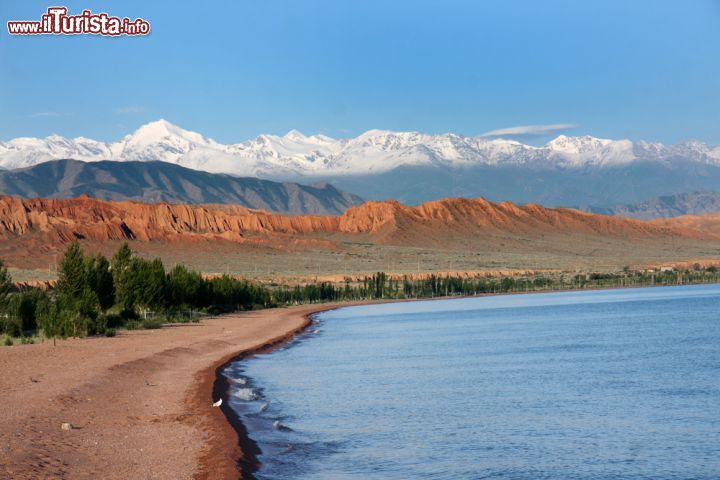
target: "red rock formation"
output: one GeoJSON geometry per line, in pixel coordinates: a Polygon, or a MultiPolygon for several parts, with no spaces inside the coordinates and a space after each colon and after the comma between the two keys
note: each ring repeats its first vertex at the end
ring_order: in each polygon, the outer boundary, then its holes
{"type": "Polygon", "coordinates": [[[278,233],[299,234],[312,232],[333,231],[337,229],[337,219],[333,217],[309,216],[286,216],[251,210],[238,206],[217,205],[205,206],[136,203],[132,202],[107,202],[84,197],[73,199],[38,199],[24,200],[13,197],[0,196],[0,236],[22,235],[32,232],[41,232],[63,242],[77,238],[97,241],[126,239],[144,241],[171,240],[179,236],[219,236],[229,239],[238,238],[247,233],[278,233]]]}
{"type": "Polygon", "coordinates": [[[714,235],[720,237],[720,213],[711,213],[702,215],[687,215],[671,218],[654,219],[649,222],[655,226],[669,226],[675,228],[679,228],[701,232],[705,235],[714,235]]]}
{"type": "Polygon", "coordinates": [[[573,233],[598,234],[625,237],[681,236],[697,238],[718,236],[718,229],[698,228],[702,222],[683,219],[681,223],[670,220],[650,222],[591,214],[570,209],[552,209],[533,204],[518,206],[508,202],[497,204],[481,199],[445,199],[426,203],[416,207],[405,206],[395,201],[371,202],[350,209],[340,216],[296,216],[275,214],[229,205],[207,205],[201,206],[102,201],[85,197],[70,199],[34,199],[26,200],[0,195],[0,238],[10,239],[33,233],[42,235],[47,241],[63,243],[78,239],[102,242],[108,240],[170,241],[198,238],[219,238],[238,242],[248,235],[301,237],[316,234],[370,235],[377,243],[415,244],[454,236],[477,235],[501,232],[534,235],[553,233],[573,233]]]}
{"type": "Polygon", "coordinates": [[[393,243],[413,234],[419,234],[436,237],[450,234],[469,235],[505,232],[529,236],[553,233],[569,233],[596,234],[635,238],[662,236],[705,237],[705,233],[692,228],[683,228],[686,224],[675,226],[671,221],[661,224],[610,216],[591,214],[572,209],[547,208],[534,204],[518,206],[510,202],[494,203],[481,199],[445,199],[425,203],[416,207],[408,207],[395,202],[370,202],[347,210],[340,218],[339,229],[344,232],[377,234],[380,240],[393,243]]]}

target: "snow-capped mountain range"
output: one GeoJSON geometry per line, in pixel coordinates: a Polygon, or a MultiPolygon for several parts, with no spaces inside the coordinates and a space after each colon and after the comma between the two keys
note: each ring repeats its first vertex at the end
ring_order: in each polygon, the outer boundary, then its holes
{"type": "Polygon", "coordinates": [[[113,144],[81,137],[70,139],[55,135],[44,138],[17,138],[0,144],[0,168],[17,169],[56,159],[138,161],[163,161],[202,171],[271,178],[367,175],[388,172],[402,166],[423,167],[531,166],[541,168],[580,169],[587,167],[619,166],[629,164],[639,159],[664,162],[679,158],[701,164],[720,166],[720,147],[695,141],[671,145],[639,141],[601,139],[588,136],[578,137],[560,136],[540,147],[528,145],[513,140],[463,136],[454,134],[431,135],[413,132],[370,130],[355,138],[335,139],[322,135],[306,136],[294,129],[283,136],[265,135],[237,144],[222,144],[200,134],[185,130],[164,120],[146,124],[113,144]]]}

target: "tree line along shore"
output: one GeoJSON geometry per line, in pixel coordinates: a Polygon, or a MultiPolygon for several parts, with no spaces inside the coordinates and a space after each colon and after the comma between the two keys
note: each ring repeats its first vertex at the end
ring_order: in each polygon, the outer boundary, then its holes
{"type": "Polygon", "coordinates": [[[703,267],[697,263],[692,268],[637,271],[627,268],[615,273],[588,273],[584,274],[548,273],[517,276],[475,276],[431,275],[419,280],[380,272],[365,277],[360,281],[346,280],[340,283],[318,282],[292,286],[274,284],[264,285],[226,275],[207,277],[180,264],[167,271],[160,259],[145,259],[134,254],[127,243],[123,244],[111,259],[98,255],[86,255],[75,241],[68,246],[59,265],[57,284],[49,289],[15,285],[6,267],[0,262],[0,333],[3,345],[9,346],[19,343],[33,343],[37,340],[98,335],[114,336],[118,329],[145,329],[160,328],[164,323],[195,322],[207,315],[319,302],[336,302],[387,299],[412,299],[506,293],[537,292],[541,291],[711,283],[720,283],[720,274],[715,266],[703,267]]]}

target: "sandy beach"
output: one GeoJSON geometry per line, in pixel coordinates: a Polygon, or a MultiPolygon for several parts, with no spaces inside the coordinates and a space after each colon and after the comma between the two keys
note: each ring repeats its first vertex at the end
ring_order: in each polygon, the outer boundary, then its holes
{"type": "Polygon", "coordinates": [[[242,476],[241,468],[254,461],[252,448],[243,443],[237,431],[241,426],[226,416],[227,408],[214,408],[210,405],[225,388],[222,381],[216,381],[216,370],[234,358],[282,342],[307,325],[308,315],[337,305],[307,305],[298,307],[241,313],[205,320],[201,323],[166,326],[160,330],[121,332],[114,338],[75,339],[31,345],[0,348],[0,399],[0,478],[69,478],[142,479],[237,478],[242,476]],[[62,423],[72,423],[72,430],[62,430],[62,423]]]}

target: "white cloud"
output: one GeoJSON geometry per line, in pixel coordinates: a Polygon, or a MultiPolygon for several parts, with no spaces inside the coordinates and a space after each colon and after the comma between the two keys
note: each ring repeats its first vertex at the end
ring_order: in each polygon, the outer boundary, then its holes
{"type": "Polygon", "coordinates": [[[558,134],[577,127],[575,124],[547,124],[545,125],[532,125],[518,126],[494,130],[486,132],[480,135],[480,137],[533,137],[558,134]]]}
{"type": "Polygon", "coordinates": [[[115,113],[122,114],[134,114],[141,113],[145,111],[145,107],[141,106],[123,106],[125,107],[116,108],[115,113]]]}
{"type": "Polygon", "coordinates": [[[38,112],[29,114],[28,117],[32,118],[53,117],[65,116],[69,114],[63,113],[49,111],[45,111],[47,112],[38,112]]]}

